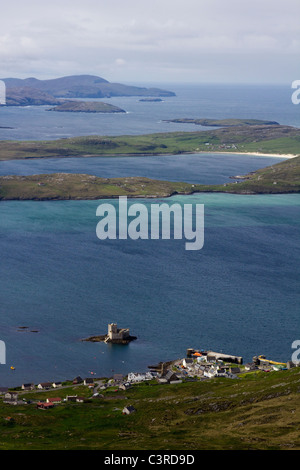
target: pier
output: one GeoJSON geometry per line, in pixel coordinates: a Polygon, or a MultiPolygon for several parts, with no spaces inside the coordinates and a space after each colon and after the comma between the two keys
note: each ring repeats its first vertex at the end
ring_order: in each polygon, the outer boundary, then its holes
{"type": "Polygon", "coordinates": [[[187,351],[187,356],[188,358],[194,356],[206,356],[207,361],[222,361],[226,362],[239,364],[243,364],[243,358],[240,356],[230,355],[222,353],[212,351],[196,350],[192,348],[188,348],[187,351]]]}

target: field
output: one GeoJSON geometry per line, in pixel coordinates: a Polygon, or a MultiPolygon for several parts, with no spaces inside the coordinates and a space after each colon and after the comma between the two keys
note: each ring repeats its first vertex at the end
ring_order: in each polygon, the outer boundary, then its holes
{"type": "MultiPolygon", "coordinates": [[[[275,372],[258,372],[244,373],[242,378],[236,379],[217,378],[204,381],[192,382],[170,385],[159,385],[154,381],[133,386],[125,392],[110,387],[104,391],[102,398],[91,399],[84,403],[62,403],[48,410],[37,409],[34,403],[14,406],[0,403],[0,424],[1,428],[0,449],[64,450],[68,449],[137,450],[244,450],[252,449],[261,450],[300,450],[300,413],[299,404],[300,382],[300,368],[288,370],[275,372]],[[122,408],[130,404],[137,410],[130,415],[122,415],[122,408]]],[[[71,387],[49,392],[28,392],[18,398],[45,400],[49,396],[60,396],[65,398],[67,394],[77,394],[88,398],[91,394],[86,386],[71,387]]]]}
{"type": "Polygon", "coordinates": [[[173,132],[132,136],[94,136],[78,137],[48,141],[0,141],[0,160],[59,157],[90,156],[143,155],[153,155],[176,154],[203,152],[225,152],[232,151],[241,153],[250,152],[287,154],[300,155],[300,129],[279,125],[241,125],[239,126],[230,126],[207,131],[193,132],[173,132]]]}

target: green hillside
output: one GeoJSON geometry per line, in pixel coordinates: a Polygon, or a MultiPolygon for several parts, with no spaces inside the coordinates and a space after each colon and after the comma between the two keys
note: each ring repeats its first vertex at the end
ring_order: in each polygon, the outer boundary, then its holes
{"type": "Polygon", "coordinates": [[[285,371],[245,373],[241,379],[218,378],[195,382],[189,382],[173,385],[159,385],[154,381],[132,386],[128,391],[118,390],[114,387],[107,388],[100,398],[91,399],[91,393],[88,388],[83,386],[64,388],[49,392],[27,392],[18,396],[32,402],[29,404],[12,406],[0,402],[1,449],[18,450],[26,449],[59,450],[73,449],[136,450],[289,450],[300,450],[299,367],[285,371]],[[35,400],[45,400],[49,397],[65,397],[71,394],[90,398],[86,403],[62,403],[49,410],[41,410],[36,408],[35,400]],[[137,411],[130,415],[122,415],[122,408],[131,404],[137,411]]]}
{"type": "Polygon", "coordinates": [[[240,153],[255,152],[270,154],[287,154],[300,155],[300,129],[288,126],[263,124],[265,125],[250,125],[228,126],[200,132],[172,132],[141,135],[107,136],[90,136],[76,137],[47,141],[0,141],[0,160],[35,158],[65,157],[84,156],[152,155],[181,154],[203,152],[209,153],[218,152],[236,152],[240,153]]]}

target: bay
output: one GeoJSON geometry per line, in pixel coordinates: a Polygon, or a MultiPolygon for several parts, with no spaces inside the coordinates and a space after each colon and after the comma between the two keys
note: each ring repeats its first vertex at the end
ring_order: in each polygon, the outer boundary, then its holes
{"type": "Polygon", "coordinates": [[[298,107],[292,103],[291,98],[292,93],[291,84],[277,85],[238,85],[182,84],[155,84],[175,92],[177,96],[166,98],[161,102],[145,102],[139,101],[139,97],[115,97],[95,100],[103,101],[122,108],[127,113],[113,114],[94,114],[50,112],[46,111],[53,106],[0,107],[0,126],[10,127],[13,129],[0,129],[0,140],[49,140],[70,137],[80,135],[134,135],[161,132],[207,130],[211,128],[189,124],[169,123],[164,121],[179,118],[209,118],[216,119],[233,118],[262,119],[276,121],[282,124],[300,127],[300,116],[298,107]]]}
{"type": "MultiPolygon", "coordinates": [[[[184,251],[184,240],[98,240],[96,236],[96,209],[100,201],[20,202],[7,202],[0,205],[1,228],[0,233],[0,251],[5,257],[0,267],[1,292],[0,296],[1,314],[0,338],[6,342],[8,366],[0,368],[0,380],[3,385],[34,381],[63,380],[78,375],[88,376],[92,371],[101,376],[145,370],[147,366],[156,362],[184,356],[187,347],[211,349],[244,356],[245,361],[251,360],[253,355],[264,354],[278,360],[287,360],[291,353],[291,345],[299,325],[299,212],[300,200],[298,195],[264,196],[248,196],[205,194],[167,199],[166,202],[201,203],[205,204],[205,243],[203,249],[196,252],[184,251]],[[125,347],[120,346],[81,342],[81,338],[106,332],[108,323],[113,321],[129,329],[139,339],[125,347]],[[18,326],[28,326],[28,330],[19,331],[18,326]],[[10,364],[16,368],[13,372],[9,369],[10,364]]],[[[142,200],[147,206],[149,200],[142,200]]]]}
{"type": "MultiPolygon", "coordinates": [[[[205,208],[205,240],[203,250],[189,252],[184,249],[184,240],[98,240],[96,236],[96,208],[102,201],[0,202],[0,339],[6,343],[7,365],[0,365],[0,386],[8,386],[31,382],[71,379],[77,375],[88,376],[93,372],[98,376],[147,370],[147,366],[159,361],[183,357],[187,347],[210,349],[243,356],[245,362],[251,360],[253,355],[263,354],[275,360],[289,360],[293,351],[290,346],[299,333],[299,214],[300,198],[298,194],[253,196],[222,194],[197,194],[154,200],[138,200],[148,206],[152,203],[203,203],[205,208]],[[126,347],[84,342],[80,338],[106,332],[108,323],[114,321],[130,330],[139,339],[126,347]]],[[[139,102],[136,98],[111,98],[110,102],[126,109],[127,115],[64,115],[46,112],[45,107],[0,108],[0,125],[11,126],[15,129],[0,129],[0,139],[38,140],[90,134],[115,135],[182,130],[202,130],[199,126],[167,123],[163,120],[181,117],[205,117],[214,118],[241,117],[276,120],[283,124],[300,126],[298,108],[290,103],[290,87],[176,85],[177,96],[158,103],[139,102]]],[[[279,162],[280,158],[239,155],[198,154],[148,157],[52,159],[0,162],[0,175],[61,172],[86,173],[105,177],[139,176],[176,181],[213,184],[229,181],[229,177],[279,162]]]]}

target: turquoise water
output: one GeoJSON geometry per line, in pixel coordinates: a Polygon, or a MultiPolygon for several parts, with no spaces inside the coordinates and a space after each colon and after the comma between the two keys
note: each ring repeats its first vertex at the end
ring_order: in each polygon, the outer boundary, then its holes
{"type": "MultiPolygon", "coordinates": [[[[204,249],[190,252],[184,249],[185,240],[99,240],[96,235],[96,210],[101,201],[0,202],[0,339],[6,343],[7,365],[0,365],[0,386],[19,385],[25,382],[33,382],[70,379],[78,375],[87,376],[94,371],[98,376],[146,370],[149,364],[184,356],[187,347],[212,349],[242,356],[247,363],[253,355],[264,354],[278,360],[288,360],[292,353],[291,344],[299,335],[299,223],[300,195],[243,196],[226,194],[203,194],[155,200],[137,200],[148,205],[156,202],[203,203],[205,208],[204,249]],[[108,323],[113,321],[129,329],[139,339],[126,347],[80,342],[81,338],[106,331],[108,323]]],[[[164,119],[183,117],[203,117],[214,118],[241,117],[276,120],[283,124],[300,126],[298,108],[290,103],[290,87],[182,86],[176,87],[177,96],[160,103],[139,102],[137,98],[114,98],[108,101],[128,110],[127,115],[67,115],[48,113],[44,107],[0,108],[0,126],[11,126],[15,129],[0,129],[0,139],[40,139],[92,134],[120,135],[177,130],[201,130],[197,126],[164,123],[164,119]]],[[[145,176],[153,178],[200,183],[221,183],[238,174],[243,174],[280,161],[270,157],[201,154],[143,158],[113,158],[59,159],[0,162],[0,175],[60,172],[88,173],[106,177],[121,176],[145,176]]]]}

